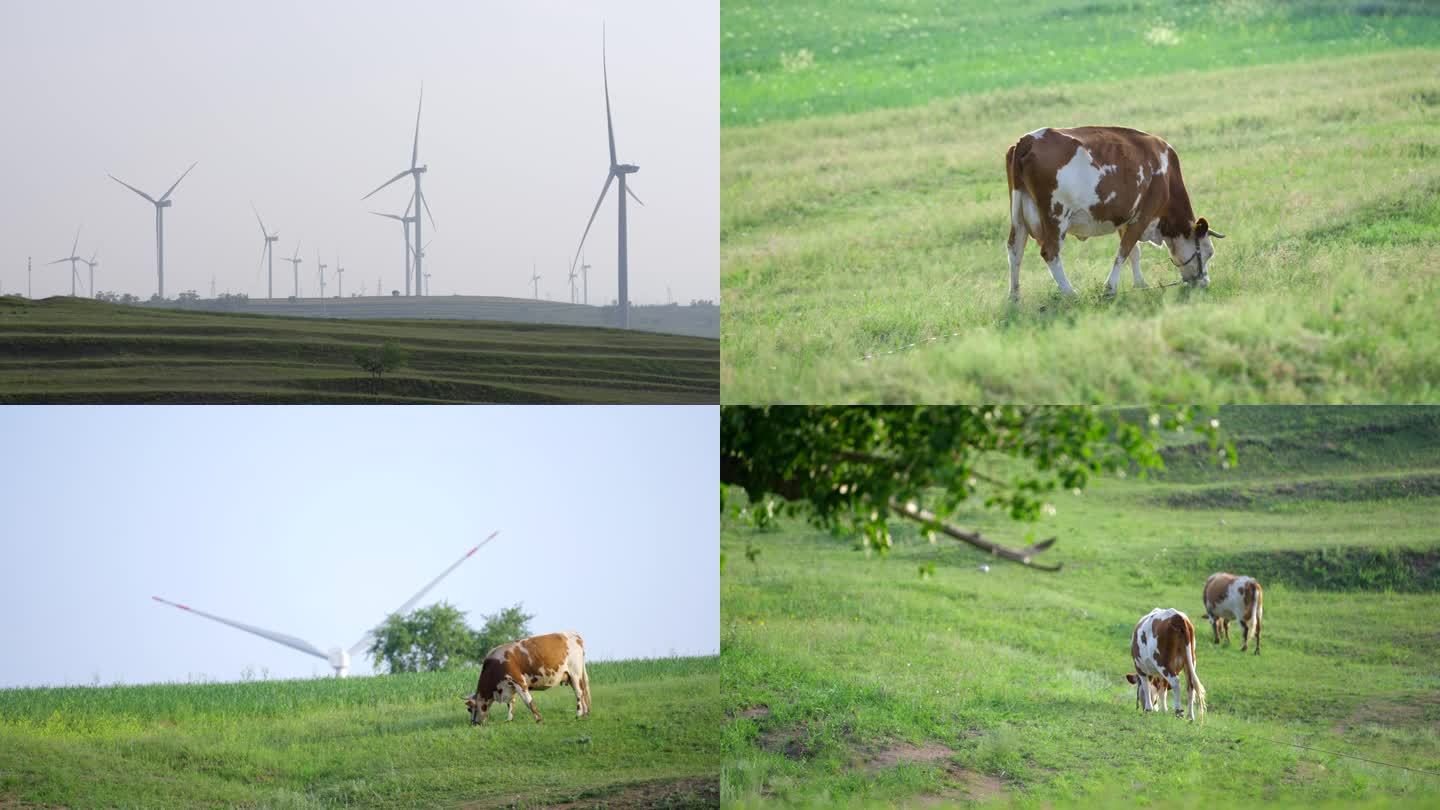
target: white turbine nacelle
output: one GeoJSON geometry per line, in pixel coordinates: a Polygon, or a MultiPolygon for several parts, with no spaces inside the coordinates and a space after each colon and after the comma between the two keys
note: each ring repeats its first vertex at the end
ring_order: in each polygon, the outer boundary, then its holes
{"type": "MultiPolygon", "coordinates": [[[[325,652],[309,642],[297,637],[257,627],[203,612],[181,603],[172,602],[157,596],[151,596],[154,600],[270,640],[296,650],[325,660],[335,670],[336,676],[342,678],[348,675],[352,656],[363,652],[372,641],[377,625],[369,630],[354,644],[347,649],[335,647],[325,652]]],[[[436,585],[481,548],[499,534],[497,530],[484,539],[398,608],[386,617],[407,612],[436,585]]]]}

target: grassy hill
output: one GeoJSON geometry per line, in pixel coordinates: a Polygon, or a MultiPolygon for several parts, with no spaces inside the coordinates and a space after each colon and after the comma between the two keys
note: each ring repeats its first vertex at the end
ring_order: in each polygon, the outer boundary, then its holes
{"type": "MultiPolygon", "coordinates": [[[[189,310],[234,311],[253,314],[358,319],[422,319],[473,320],[579,326],[608,327],[619,322],[616,307],[581,305],[555,301],[487,296],[436,295],[423,297],[374,296],[326,299],[248,299],[238,300],[204,299],[186,306],[189,310]]],[[[630,328],[634,330],[714,338],[719,338],[719,307],[712,304],[687,306],[633,305],[630,310],[630,328]]]]}
{"type": "Polygon", "coordinates": [[[716,657],[602,662],[590,665],[593,713],[582,721],[575,719],[573,693],[566,687],[534,693],[545,723],[537,726],[520,706],[515,720],[471,727],[460,695],[474,691],[474,670],[333,680],[0,690],[0,806],[169,807],[261,806],[283,808],[548,806],[566,802],[660,804],[678,807],[716,805],[718,694],[716,657]]]}
{"type": "MultiPolygon", "coordinates": [[[[1140,402],[1169,399],[1233,402],[1384,402],[1440,399],[1440,321],[1432,316],[1440,279],[1430,260],[1440,237],[1440,5],[1408,0],[1235,0],[1212,3],[1068,0],[939,3],[843,2],[725,3],[722,10],[722,380],[725,402],[1140,402]],[[1031,129],[1079,124],[1123,124],[1163,135],[1179,152],[1195,210],[1222,231],[1208,289],[1131,290],[1127,272],[1116,300],[1101,295],[1119,239],[1067,240],[1062,256],[1079,299],[1063,300],[1033,243],[1021,268],[1022,303],[1008,302],[1006,149],[1031,129]]],[[[1180,278],[1162,249],[1145,245],[1140,266],[1151,286],[1180,278]]]]}
{"type": "Polygon", "coordinates": [[[115,305],[74,298],[28,299],[0,296],[0,403],[394,403],[405,402],[614,403],[712,403],[718,400],[718,341],[701,338],[596,328],[470,321],[408,320],[350,321],[179,311],[115,305]],[[376,347],[392,339],[411,354],[406,366],[386,376],[380,388],[355,363],[355,352],[376,347]]]}
{"type": "Polygon", "coordinates": [[[1205,452],[1180,438],[1166,443],[1167,473],[1149,479],[1101,480],[1080,495],[1056,494],[1056,514],[1031,527],[977,509],[956,521],[1016,546],[1027,531],[1060,539],[1044,560],[1065,565],[1056,575],[1024,569],[943,539],[933,546],[903,527],[888,558],[866,558],[850,545],[788,518],[770,532],[727,521],[722,528],[722,691],[724,706],[721,799],[735,805],[926,803],[980,799],[1046,806],[1213,806],[1238,800],[1285,806],[1437,806],[1440,778],[1391,765],[1440,773],[1440,634],[1440,544],[1434,532],[1440,509],[1440,409],[1231,407],[1219,416],[1237,447],[1239,466],[1228,471],[1197,461],[1205,452]],[[1138,712],[1128,683],[1130,632],[1140,617],[1156,606],[1179,608],[1197,623],[1197,671],[1210,696],[1204,725],[1138,712]],[[1201,601],[1203,580],[1217,569],[1257,575],[1266,587],[1262,654],[1212,644],[1201,601]],[[1299,748],[1295,744],[1383,761],[1380,765],[1299,748]],[[753,564],[743,554],[748,545],[760,550],[753,564]]]}

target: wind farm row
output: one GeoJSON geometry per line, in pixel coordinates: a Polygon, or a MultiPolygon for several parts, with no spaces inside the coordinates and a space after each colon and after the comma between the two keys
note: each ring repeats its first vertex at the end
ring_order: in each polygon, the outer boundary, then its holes
{"type": "MultiPolygon", "coordinates": [[[[640,169],[636,164],[619,161],[608,84],[608,55],[602,30],[602,82],[606,108],[606,129],[609,161],[603,186],[562,276],[569,289],[569,303],[589,306],[588,273],[594,266],[585,259],[585,243],[612,186],[617,185],[616,293],[605,317],[611,326],[630,328],[628,224],[627,198],[644,205],[626,178],[640,169]]],[[[420,161],[419,140],[423,110],[424,86],[419,90],[410,164],[360,198],[363,203],[408,178],[410,195],[404,210],[368,210],[369,215],[401,223],[403,244],[403,286],[385,297],[419,298],[432,295],[432,276],[428,265],[429,234],[439,230],[421,182],[430,168],[420,161]]],[[[253,201],[251,207],[262,238],[262,251],[256,273],[257,289],[259,269],[265,269],[265,299],[300,301],[307,255],[303,238],[282,246],[280,229],[272,230],[253,201]],[[290,264],[292,279],[276,293],[275,259],[290,264]]],[[[154,209],[156,286],[148,302],[162,306],[177,300],[188,303],[198,298],[191,290],[174,300],[166,296],[165,211],[175,205],[175,191],[197,167],[195,161],[161,194],[155,196],[108,172],[108,178],[146,201],[154,209]]],[[[70,253],[45,265],[70,264],[72,297],[87,285],[89,297],[97,297],[94,272],[99,265],[99,246],[82,248],[83,225],[77,229],[70,253]],[[88,286],[78,269],[82,264],[89,268],[88,286]]],[[[333,263],[315,246],[313,270],[322,309],[328,296],[343,299],[346,291],[339,249],[335,251],[333,263]]],[[[540,266],[535,263],[527,280],[536,302],[542,297],[540,266]]],[[[368,285],[351,285],[351,297],[364,296],[368,285]]],[[[383,274],[376,282],[375,296],[386,296],[383,274]]],[[[27,275],[27,296],[33,297],[31,280],[27,275]]],[[[143,299],[126,295],[124,301],[142,303],[143,299]]],[[[216,297],[212,278],[211,298],[216,297]]],[[[248,295],[232,297],[248,300],[248,295]]]]}

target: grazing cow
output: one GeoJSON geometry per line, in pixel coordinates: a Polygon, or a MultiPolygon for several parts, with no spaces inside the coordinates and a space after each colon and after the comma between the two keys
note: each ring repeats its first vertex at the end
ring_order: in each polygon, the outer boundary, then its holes
{"type": "Polygon", "coordinates": [[[1156,608],[1140,620],[1132,634],[1132,656],[1135,672],[1126,674],[1127,681],[1136,685],[1138,704],[1146,712],[1162,709],[1168,711],[1168,691],[1176,694],[1175,711],[1177,716],[1185,716],[1185,702],[1180,699],[1179,673],[1185,672],[1190,720],[1203,719],[1206,707],[1206,693],[1195,671],[1194,629],[1188,617],[1178,610],[1156,608]],[[1152,689],[1158,694],[1158,702],[1152,699],[1152,689]]]}
{"type": "Polygon", "coordinates": [[[1108,294],[1116,293],[1123,264],[1129,259],[1136,288],[1147,286],[1139,268],[1139,241],[1166,247],[1185,281],[1193,286],[1208,287],[1208,269],[1214,250],[1210,237],[1222,238],[1203,217],[1196,220],[1181,174],[1179,156],[1163,138],[1121,127],[1079,127],[1066,129],[1041,128],[1022,137],[1005,155],[1011,210],[1009,253],[1012,301],[1019,299],[1019,267],[1029,237],[1039,242],[1041,254],[1064,295],[1075,295],[1061,264],[1061,245],[1068,234],[1082,240],[1118,231],[1121,243],[1105,288],[1108,294]]]}
{"type": "Polygon", "coordinates": [[[473,725],[485,722],[492,702],[505,702],[508,708],[506,721],[513,720],[514,698],[518,693],[539,724],[543,719],[535,707],[530,693],[568,683],[575,692],[577,701],[577,719],[590,713],[590,695],[585,667],[583,640],[576,632],[566,632],[534,636],[497,646],[488,653],[483,663],[475,693],[464,697],[473,725]]]}
{"type": "Polygon", "coordinates": [[[1206,581],[1203,593],[1203,600],[1206,616],[1210,620],[1214,634],[1214,643],[1219,644],[1223,632],[1225,640],[1229,641],[1229,622],[1233,619],[1240,621],[1243,636],[1242,651],[1246,650],[1252,636],[1256,647],[1255,654],[1259,655],[1263,608],[1262,604],[1263,590],[1256,580],[1248,576],[1239,576],[1223,572],[1212,574],[1206,581]]]}

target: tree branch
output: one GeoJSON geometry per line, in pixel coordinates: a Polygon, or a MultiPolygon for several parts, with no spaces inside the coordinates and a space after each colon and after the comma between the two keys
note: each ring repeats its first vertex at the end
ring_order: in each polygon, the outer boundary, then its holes
{"type": "Polygon", "coordinates": [[[1040,570],[1049,571],[1059,571],[1062,565],[1048,566],[1032,561],[1032,555],[1045,551],[1053,545],[1057,538],[1051,538],[1021,549],[1014,549],[1003,546],[986,539],[977,533],[967,531],[942,520],[936,514],[913,503],[902,504],[897,501],[892,500],[889,505],[892,511],[902,516],[924,524],[951,537],[981,549],[1001,558],[1040,570]]]}

